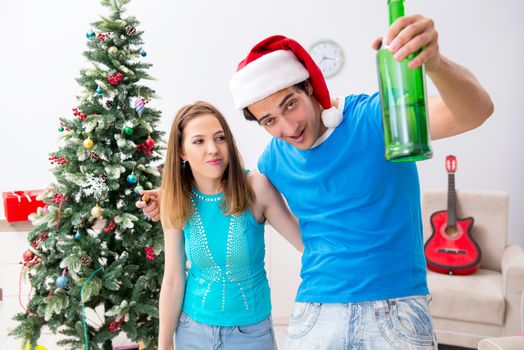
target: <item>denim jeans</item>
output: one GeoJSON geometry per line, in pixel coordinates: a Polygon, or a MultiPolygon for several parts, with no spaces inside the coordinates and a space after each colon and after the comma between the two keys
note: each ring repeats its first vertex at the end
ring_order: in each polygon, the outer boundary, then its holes
{"type": "Polygon", "coordinates": [[[429,297],[425,296],[415,296],[385,300],[343,304],[295,303],[288,327],[288,333],[285,343],[285,350],[307,350],[311,349],[322,350],[380,350],[384,349],[393,350],[437,350],[437,344],[428,307],[429,297]]]}
{"type": "Polygon", "coordinates": [[[276,343],[274,334],[272,321],[269,317],[258,323],[249,325],[228,327],[226,326],[213,326],[201,323],[192,319],[182,311],[181,313],[175,337],[175,349],[180,350],[276,350],[276,343]]]}

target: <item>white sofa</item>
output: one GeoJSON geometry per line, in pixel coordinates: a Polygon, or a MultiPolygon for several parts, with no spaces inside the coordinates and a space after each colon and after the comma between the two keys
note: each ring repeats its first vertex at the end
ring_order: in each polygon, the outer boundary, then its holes
{"type": "MultiPolygon", "coordinates": [[[[473,226],[472,235],[481,248],[482,256],[480,269],[476,273],[466,276],[448,275],[428,272],[428,284],[432,297],[430,309],[439,343],[472,348],[476,348],[483,338],[492,337],[515,336],[523,331],[524,305],[524,253],[521,246],[507,244],[509,199],[507,194],[499,192],[457,191],[457,214],[459,218],[472,216],[475,221],[473,226]]],[[[433,212],[447,209],[447,191],[430,191],[422,194],[422,212],[425,241],[431,234],[430,216],[433,212]]]]}

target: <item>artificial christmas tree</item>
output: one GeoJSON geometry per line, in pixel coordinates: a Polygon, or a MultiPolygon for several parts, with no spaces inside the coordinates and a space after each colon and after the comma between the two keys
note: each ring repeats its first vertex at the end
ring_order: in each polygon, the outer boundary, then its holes
{"type": "Polygon", "coordinates": [[[146,55],[142,47],[141,31],[137,30],[138,22],[134,17],[124,17],[124,7],[130,0],[101,0],[102,4],[111,10],[111,16],[100,18],[86,35],[88,49],[84,54],[93,66],[81,71],[77,82],[85,89],[71,118],[60,118],[59,132],[64,142],[50,158],[56,180],[40,197],[47,205],[31,217],[34,227],[28,235],[29,248],[21,250],[23,273],[30,281],[32,293],[25,312],[14,316],[20,324],[10,333],[35,347],[43,325],[66,337],[58,343],[68,349],[111,349],[111,339],[123,332],[133,341],[142,341],[146,348],[152,348],[158,334],[158,300],[163,270],[163,239],[160,225],[147,221],[135,206],[139,190],[159,187],[161,168],[157,167],[162,133],[155,129],[161,113],[147,106],[147,102],[154,97],[154,90],[140,84],[142,79],[150,79],[147,70],[151,65],[142,61],[146,55]]]}

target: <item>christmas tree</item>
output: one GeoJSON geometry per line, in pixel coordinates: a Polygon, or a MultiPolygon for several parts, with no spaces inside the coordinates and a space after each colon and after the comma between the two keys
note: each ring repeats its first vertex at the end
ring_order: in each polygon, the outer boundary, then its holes
{"type": "Polygon", "coordinates": [[[146,348],[151,348],[156,341],[158,330],[158,301],[163,270],[163,240],[161,226],[145,219],[135,205],[139,190],[159,187],[161,168],[156,165],[161,160],[159,142],[162,133],[154,129],[160,118],[160,112],[145,105],[154,97],[154,90],[140,84],[141,80],[152,79],[146,72],[152,65],[144,62],[146,54],[136,18],[124,16],[124,6],[131,0],[101,0],[102,5],[110,9],[111,14],[91,24],[92,28],[86,35],[88,49],[84,54],[91,66],[82,70],[77,81],[84,89],[70,118],[60,118],[58,129],[62,142],[50,158],[56,180],[40,195],[46,206],[31,217],[33,228],[28,235],[29,247],[23,254],[22,268],[33,289],[25,312],[15,315],[18,325],[10,334],[22,339],[24,344],[35,345],[44,325],[64,337],[58,344],[68,349],[111,349],[111,339],[124,331],[129,339],[143,342],[146,348]]]}

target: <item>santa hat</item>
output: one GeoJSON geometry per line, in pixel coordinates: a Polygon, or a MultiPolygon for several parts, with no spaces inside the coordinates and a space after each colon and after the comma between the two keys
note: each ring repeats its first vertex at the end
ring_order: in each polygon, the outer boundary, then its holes
{"type": "Polygon", "coordinates": [[[339,125],[342,119],[342,115],[336,108],[331,106],[331,99],[322,72],[307,51],[296,41],[280,35],[276,35],[268,38],[255,45],[244,60],[239,63],[237,71],[230,80],[230,88],[232,92],[236,109],[242,109],[281,90],[292,86],[309,78],[312,86],[315,98],[323,108],[322,119],[325,126],[330,127],[335,127],[339,125]]]}

